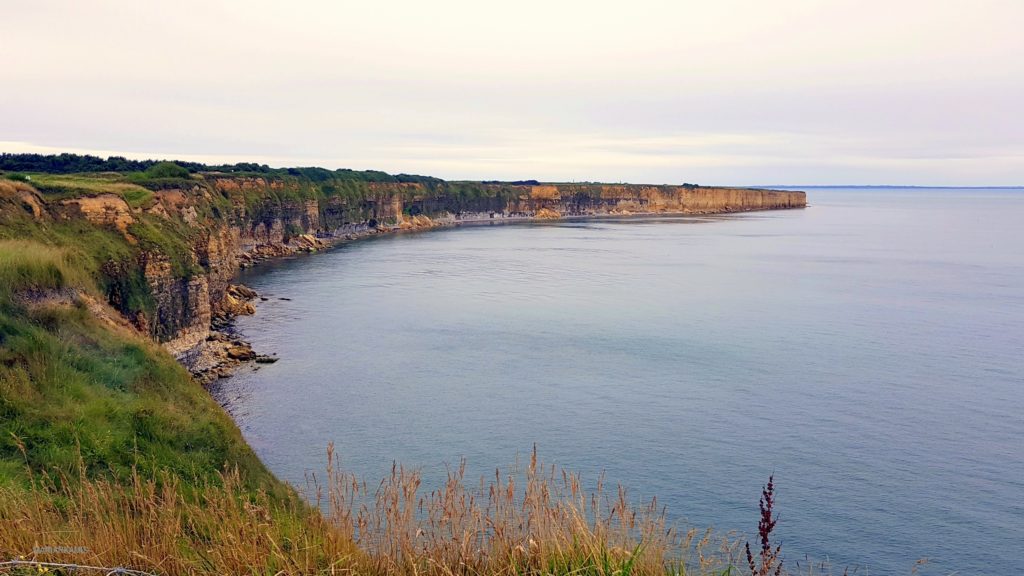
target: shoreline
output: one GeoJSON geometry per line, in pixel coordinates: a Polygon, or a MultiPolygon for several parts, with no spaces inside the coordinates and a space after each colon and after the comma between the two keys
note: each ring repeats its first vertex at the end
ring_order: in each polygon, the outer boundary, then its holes
{"type": "Polygon", "coordinates": [[[497,218],[485,213],[476,213],[477,217],[461,218],[452,215],[435,219],[422,215],[413,216],[395,225],[371,227],[366,223],[355,224],[351,230],[339,229],[332,233],[312,235],[306,234],[296,236],[283,245],[260,251],[262,245],[254,247],[255,257],[246,253],[242,263],[232,276],[226,296],[236,301],[223,316],[212,318],[208,328],[210,334],[195,352],[201,359],[196,370],[178,357],[179,362],[205,387],[221,379],[228,378],[246,366],[258,371],[259,365],[273,363],[279,359],[275,352],[256,351],[238,332],[234,321],[240,315],[254,315],[258,310],[258,302],[269,300],[237,281],[242,271],[255,268],[264,263],[302,255],[311,255],[341,248],[347,245],[378,238],[410,233],[420,233],[452,229],[464,226],[483,226],[529,224],[569,221],[576,222],[595,220],[628,220],[636,218],[670,218],[711,216],[782,210],[804,209],[807,205],[787,208],[747,208],[685,212],[679,211],[612,212],[562,215],[547,217],[532,215],[503,215],[497,218]],[[298,238],[298,245],[292,245],[298,238]]]}

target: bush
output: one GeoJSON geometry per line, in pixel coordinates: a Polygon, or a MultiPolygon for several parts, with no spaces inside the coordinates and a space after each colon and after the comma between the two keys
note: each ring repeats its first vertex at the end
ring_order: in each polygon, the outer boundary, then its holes
{"type": "Polygon", "coordinates": [[[189,178],[189,170],[173,162],[160,162],[147,169],[144,173],[146,177],[151,179],[158,178],[189,178]]]}

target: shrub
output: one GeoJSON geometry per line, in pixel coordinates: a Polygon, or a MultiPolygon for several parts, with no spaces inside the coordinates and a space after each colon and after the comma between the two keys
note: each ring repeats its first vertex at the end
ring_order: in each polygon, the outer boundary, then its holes
{"type": "Polygon", "coordinates": [[[189,178],[189,170],[173,162],[160,162],[145,170],[144,175],[148,178],[152,179],[157,178],[189,178]]]}

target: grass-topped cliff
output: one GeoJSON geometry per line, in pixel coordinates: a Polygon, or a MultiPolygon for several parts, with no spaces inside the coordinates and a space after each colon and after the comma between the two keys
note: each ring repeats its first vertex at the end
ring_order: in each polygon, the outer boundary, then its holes
{"type": "Polygon", "coordinates": [[[92,274],[97,268],[87,254],[30,240],[0,240],[0,481],[25,485],[27,472],[76,475],[81,471],[89,478],[106,477],[125,481],[134,471],[149,479],[165,473],[181,478],[212,479],[227,465],[238,466],[252,486],[274,486],[273,480],[246,445],[230,419],[203,389],[193,384],[187,371],[154,342],[139,332],[106,304],[92,274]]]}
{"type": "MultiPolygon", "coordinates": [[[[470,213],[484,218],[644,212],[707,212],[803,206],[803,194],[755,190],[579,184],[447,182],[428,177],[314,168],[277,169],[251,164],[213,166],[66,155],[50,156],[0,154],[0,562],[44,546],[87,547],[88,554],[70,559],[81,564],[118,564],[161,573],[335,573],[338,569],[372,573],[660,573],[683,568],[681,556],[700,541],[665,529],[656,509],[638,512],[620,501],[617,515],[600,516],[572,477],[547,477],[531,467],[524,492],[504,478],[478,495],[454,477],[446,491],[420,502],[415,475],[399,473],[375,492],[341,475],[320,480],[325,515],[304,503],[266,471],[228,416],[181,364],[200,365],[213,319],[232,315],[231,280],[240,267],[259,259],[318,247],[332,239],[404,227],[457,221],[470,213]]],[[[706,572],[730,559],[716,555],[693,566],[706,572]]],[[[69,560],[55,552],[36,559],[69,560]]]]}
{"type": "Polygon", "coordinates": [[[100,295],[135,326],[171,348],[178,356],[186,356],[204,337],[210,315],[218,316],[230,278],[249,260],[311,247],[315,238],[331,239],[359,233],[454,222],[469,218],[492,219],[643,213],[710,213],[805,206],[803,192],[677,186],[453,182],[428,177],[314,168],[273,169],[255,165],[211,166],[62,155],[50,156],[0,154],[0,238],[30,240],[67,249],[95,282],[100,295]]]}
{"type": "MultiPolygon", "coordinates": [[[[90,271],[89,253],[25,240],[0,240],[0,562],[21,557],[45,561],[132,566],[159,573],[264,573],[271,567],[287,567],[268,547],[259,553],[244,547],[247,526],[266,545],[308,533],[310,539],[326,537],[318,514],[298,501],[293,492],[270,475],[243,440],[238,429],[207,392],[168,353],[106,305],[90,271]],[[246,512],[256,505],[272,524],[264,530],[248,524],[257,518],[246,512]],[[31,553],[44,547],[89,550],[81,553],[31,553]]],[[[325,566],[330,562],[321,554],[316,561],[325,566]]]]}

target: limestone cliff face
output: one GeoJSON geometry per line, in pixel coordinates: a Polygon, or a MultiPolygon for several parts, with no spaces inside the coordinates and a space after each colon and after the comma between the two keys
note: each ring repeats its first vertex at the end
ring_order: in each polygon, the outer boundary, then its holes
{"type": "Polygon", "coordinates": [[[576,216],[647,213],[712,213],[804,207],[805,193],[753,189],[589,184],[510,185],[436,181],[414,182],[313,181],[299,177],[273,176],[245,176],[210,173],[187,179],[184,186],[159,187],[149,199],[131,205],[115,192],[88,193],[51,200],[27,184],[0,182],[0,217],[5,209],[38,222],[86,222],[121,240],[129,256],[102,264],[109,303],[139,329],[152,335],[187,365],[210,335],[211,320],[238,312],[238,304],[227,295],[231,281],[239,269],[261,259],[317,249],[331,240],[382,231],[430,227],[480,219],[557,218],[576,216]]]}
{"type": "Polygon", "coordinates": [[[155,303],[155,317],[150,319],[151,334],[165,345],[170,352],[180,357],[197,347],[207,338],[212,318],[211,295],[208,277],[202,274],[189,278],[179,278],[172,275],[170,263],[160,254],[146,253],[144,273],[155,303]]]}
{"type": "Polygon", "coordinates": [[[515,212],[532,213],[542,209],[553,210],[565,216],[595,215],[621,213],[717,213],[772,209],[797,208],[806,206],[806,198],[804,192],[798,192],[728,188],[621,185],[584,185],[533,186],[523,190],[509,205],[509,210],[515,212]]]}
{"type": "MultiPolygon", "coordinates": [[[[458,222],[461,217],[497,214],[549,218],[592,215],[643,213],[712,213],[805,207],[805,193],[747,189],[620,185],[550,185],[524,186],[477,185],[481,194],[468,200],[447,190],[433,190],[416,183],[389,184],[377,182],[368,186],[368,193],[358,201],[342,197],[319,199],[282,199],[283,185],[261,179],[216,179],[213,190],[232,199],[232,211],[206,226],[194,246],[195,260],[205,273],[200,277],[169,284],[160,270],[150,283],[158,297],[155,335],[180,357],[184,357],[207,337],[210,317],[224,313],[225,291],[239,267],[255,258],[284,255],[302,248],[301,235],[312,235],[328,239],[360,231],[421,228],[458,222]],[[245,192],[258,194],[261,201],[244,203],[245,192]]],[[[168,212],[184,210],[180,196],[173,196],[174,207],[168,207],[168,212]]]]}
{"type": "Polygon", "coordinates": [[[66,200],[62,202],[63,207],[69,209],[75,214],[82,217],[91,222],[103,225],[112,225],[123,233],[127,231],[128,226],[134,222],[129,205],[119,196],[112,194],[103,194],[93,197],[85,197],[66,200]]]}

